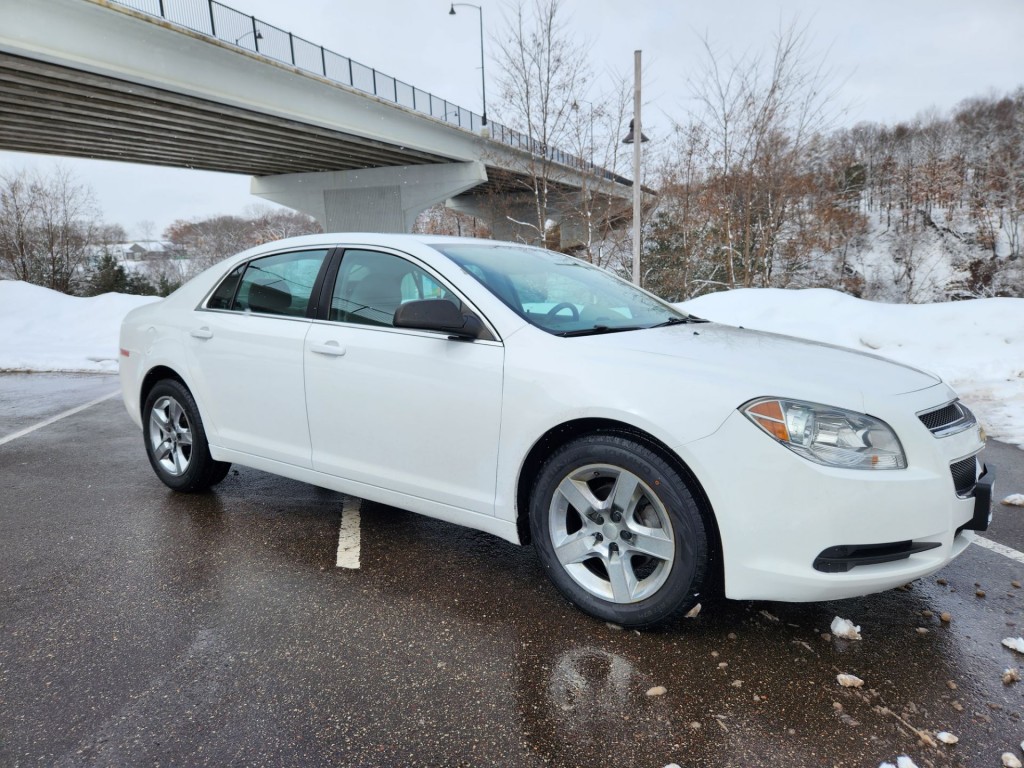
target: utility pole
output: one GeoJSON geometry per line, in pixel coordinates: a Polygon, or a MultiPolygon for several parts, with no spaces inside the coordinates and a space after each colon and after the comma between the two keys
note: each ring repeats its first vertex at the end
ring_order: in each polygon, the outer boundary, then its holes
{"type": "Polygon", "coordinates": [[[641,226],[642,193],[641,170],[641,147],[642,143],[641,102],[641,51],[637,49],[634,53],[634,86],[633,159],[633,262],[632,275],[634,284],[640,286],[641,226]]]}

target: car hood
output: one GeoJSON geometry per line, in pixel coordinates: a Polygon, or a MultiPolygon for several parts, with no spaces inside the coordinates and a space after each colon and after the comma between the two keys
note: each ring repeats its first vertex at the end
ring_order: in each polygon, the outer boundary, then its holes
{"type": "Polygon", "coordinates": [[[582,338],[601,345],[606,350],[617,349],[627,356],[634,354],[658,356],[685,361],[687,369],[705,371],[723,382],[741,380],[754,384],[760,394],[795,397],[813,397],[827,393],[865,396],[894,395],[917,391],[936,385],[941,381],[937,376],[882,357],[845,348],[804,339],[707,322],[680,325],[582,338]]]}

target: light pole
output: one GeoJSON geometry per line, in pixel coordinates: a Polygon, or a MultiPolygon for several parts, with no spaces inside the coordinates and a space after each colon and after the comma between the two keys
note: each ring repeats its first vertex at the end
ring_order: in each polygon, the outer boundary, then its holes
{"type": "Polygon", "coordinates": [[[632,278],[635,285],[640,286],[641,221],[641,198],[642,194],[641,171],[641,144],[649,140],[642,132],[641,127],[641,51],[637,50],[634,54],[634,117],[630,124],[629,132],[622,142],[628,144],[633,144],[633,253],[632,278]]]}
{"type": "Polygon", "coordinates": [[[484,47],[483,16],[482,7],[478,5],[467,3],[452,3],[450,9],[449,15],[456,15],[455,7],[460,6],[471,7],[477,10],[479,15],[481,74],[482,102],[482,127],[486,130],[487,122],[486,90],[484,47]]]}
{"type": "Polygon", "coordinates": [[[251,35],[253,36],[255,48],[258,52],[259,48],[259,40],[263,39],[261,32],[255,27],[255,20],[253,17],[253,29],[243,34],[235,39],[235,44],[240,46],[240,41],[251,35]]]}

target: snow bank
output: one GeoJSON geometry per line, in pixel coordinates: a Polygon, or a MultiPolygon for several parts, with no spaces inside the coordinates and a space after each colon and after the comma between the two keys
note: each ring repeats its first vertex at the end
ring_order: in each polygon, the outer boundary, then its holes
{"type": "Polygon", "coordinates": [[[72,297],[44,288],[19,281],[0,280],[0,370],[114,372],[118,369],[118,340],[120,323],[127,312],[138,306],[158,300],[158,297],[132,296],[112,293],[90,298],[72,297]]]}
{"type": "Polygon", "coordinates": [[[868,302],[831,290],[741,289],[707,295],[678,305],[685,310],[717,322],[813,339],[881,355],[939,374],[978,415],[990,436],[1024,446],[1024,299],[997,298],[924,305],[893,305],[868,302]]]}

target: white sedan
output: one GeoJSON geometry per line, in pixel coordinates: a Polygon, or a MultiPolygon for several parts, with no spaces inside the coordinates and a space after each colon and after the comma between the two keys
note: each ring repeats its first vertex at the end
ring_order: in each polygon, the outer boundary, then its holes
{"type": "Polygon", "coordinates": [[[704,322],[586,263],[564,255],[510,243],[429,236],[329,234],[274,242],[224,260],[162,301],[133,310],[122,324],[120,374],[126,408],[141,429],[151,465],[166,486],[185,492],[205,490],[222,480],[232,462],[478,529],[517,543],[532,542],[555,587],[588,614],[629,627],[667,623],[689,611],[712,585],[721,583],[728,598],[810,601],[844,598],[892,588],[942,568],[988,525],[992,477],[980,458],[984,437],[972,414],[937,376],[880,358],[807,341],[704,322]]]}

